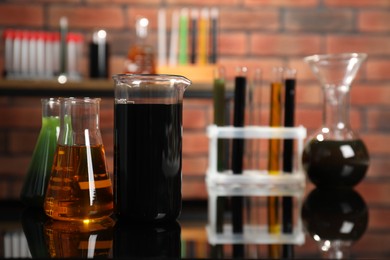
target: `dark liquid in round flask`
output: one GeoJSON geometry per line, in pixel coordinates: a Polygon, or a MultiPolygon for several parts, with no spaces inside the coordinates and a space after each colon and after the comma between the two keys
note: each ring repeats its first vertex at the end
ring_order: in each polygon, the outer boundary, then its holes
{"type": "Polygon", "coordinates": [[[306,146],[302,158],[303,165],[308,177],[316,186],[327,187],[334,187],[353,186],[359,183],[364,177],[369,165],[369,157],[368,152],[364,144],[359,138],[355,140],[344,140],[346,141],[328,140],[321,141],[315,140],[311,140],[306,146]]]}
{"type": "Polygon", "coordinates": [[[311,66],[312,70],[319,80],[322,86],[324,100],[323,107],[323,123],[321,129],[315,132],[306,144],[302,156],[302,164],[310,181],[318,187],[336,188],[337,187],[352,187],[356,185],[365,177],[369,164],[369,154],[367,149],[363,142],[355,132],[351,128],[349,121],[349,96],[350,86],[361,64],[368,55],[360,53],[344,53],[342,54],[316,55],[306,57],[305,61],[311,66]]]}

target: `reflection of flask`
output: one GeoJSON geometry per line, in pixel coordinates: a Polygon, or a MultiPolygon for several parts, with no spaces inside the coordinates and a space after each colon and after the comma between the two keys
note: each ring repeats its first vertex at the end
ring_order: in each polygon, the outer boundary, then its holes
{"type": "Polygon", "coordinates": [[[24,204],[28,206],[43,207],[43,203],[52,166],[54,153],[56,148],[59,129],[59,100],[53,98],[41,99],[42,107],[42,125],[26,177],[25,178],[22,190],[20,196],[24,204]]]}
{"type": "Polygon", "coordinates": [[[136,42],[130,47],[124,69],[126,73],[139,74],[152,74],[156,73],[154,51],[153,47],[147,44],[148,29],[149,21],[146,17],[139,17],[136,21],[136,42]]]}
{"type": "Polygon", "coordinates": [[[302,207],[302,217],[305,228],[312,238],[319,243],[322,253],[325,258],[344,258],[349,256],[349,248],[353,243],[361,238],[367,228],[369,215],[367,206],[364,200],[357,192],[352,189],[319,189],[317,188],[310,193],[305,200],[302,207]]]}
{"type": "Polygon", "coordinates": [[[44,229],[43,231],[44,224],[48,219],[48,218],[43,211],[42,208],[35,208],[29,207],[24,210],[21,219],[24,234],[25,234],[29,249],[32,257],[35,258],[48,258],[49,256],[45,242],[44,237],[44,229]]]}
{"type": "Polygon", "coordinates": [[[181,227],[177,221],[164,224],[143,224],[125,223],[130,221],[124,220],[125,221],[119,220],[116,224],[114,233],[113,258],[144,258],[148,257],[157,258],[168,258],[179,259],[181,251],[181,227]]]}
{"type": "Polygon", "coordinates": [[[323,126],[306,145],[302,158],[303,166],[306,171],[309,178],[314,184],[320,187],[330,187],[353,186],[360,182],[364,177],[368,168],[369,162],[369,157],[367,149],[362,141],[355,132],[352,131],[349,122],[349,94],[350,86],[361,64],[367,56],[366,54],[346,53],[347,54],[323,55],[317,55],[306,57],[305,61],[309,64],[321,83],[324,94],[323,126]]]}
{"type": "Polygon", "coordinates": [[[95,99],[85,98],[83,99],[71,98],[60,99],[61,104],[60,131],[57,148],[55,155],[51,174],[44,205],[45,211],[47,215],[55,219],[64,220],[76,220],[97,219],[111,215],[113,208],[113,201],[112,184],[107,169],[105,154],[99,127],[99,105],[100,99],[95,99]]]}
{"type": "Polygon", "coordinates": [[[100,257],[107,258],[111,255],[113,230],[115,223],[111,218],[107,217],[97,222],[90,222],[86,221],[84,222],[62,221],[48,220],[44,225],[44,235],[48,251],[51,258],[98,258],[100,257]]]}

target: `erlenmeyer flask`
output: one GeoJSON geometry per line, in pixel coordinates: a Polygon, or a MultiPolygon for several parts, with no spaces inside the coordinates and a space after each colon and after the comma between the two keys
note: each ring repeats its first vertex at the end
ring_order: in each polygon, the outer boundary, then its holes
{"type": "Polygon", "coordinates": [[[107,169],[104,147],[102,141],[99,125],[99,105],[100,99],[82,98],[60,98],[60,132],[52,170],[45,199],[44,208],[47,215],[55,219],[62,220],[94,220],[111,215],[113,208],[113,199],[112,184],[107,169]]]}
{"type": "Polygon", "coordinates": [[[43,207],[44,198],[51,171],[54,155],[56,148],[60,122],[59,115],[59,100],[54,98],[46,98],[41,99],[42,109],[42,125],[33,154],[23,185],[20,196],[21,201],[27,206],[38,207],[43,207]]]}
{"type": "Polygon", "coordinates": [[[315,55],[307,57],[304,59],[310,66],[313,72],[317,77],[321,83],[324,95],[323,122],[322,128],[315,133],[306,145],[302,158],[303,166],[309,178],[316,186],[323,187],[350,187],[359,183],[364,177],[369,165],[369,154],[363,142],[351,128],[349,121],[349,96],[350,86],[360,66],[368,55],[361,53],[345,53],[343,54],[315,55]]]}

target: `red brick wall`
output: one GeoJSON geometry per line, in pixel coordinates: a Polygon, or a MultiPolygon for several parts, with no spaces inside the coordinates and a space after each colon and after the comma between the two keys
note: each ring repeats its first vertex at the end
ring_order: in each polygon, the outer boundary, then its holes
{"type": "MultiPolygon", "coordinates": [[[[156,20],[158,7],[164,6],[171,12],[174,8],[187,7],[219,6],[220,10],[220,63],[226,66],[229,80],[233,78],[236,65],[244,65],[252,69],[258,66],[264,70],[265,81],[269,80],[271,67],[277,65],[291,66],[298,69],[297,111],[297,124],[302,124],[311,132],[321,125],[321,91],[307,65],[303,63],[302,57],[316,53],[351,52],[366,52],[369,56],[352,87],[351,96],[351,119],[352,127],[359,132],[369,149],[372,163],[362,189],[368,189],[370,182],[380,181],[389,182],[390,130],[390,74],[388,70],[390,63],[390,0],[224,0],[69,0],[55,1],[37,0],[33,2],[26,0],[16,0],[0,2],[0,33],[6,28],[15,28],[56,30],[60,17],[64,15],[68,17],[70,29],[84,34],[87,40],[91,35],[91,31],[97,28],[104,28],[109,32],[112,48],[111,73],[121,72],[123,58],[132,39],[134,16],[138,14],[146,14],[151,20],[151,38],[156,38],[156,20]]],[[[38,98],[14,98],[0,97],[0,198],[18,197],[22,177],[27,168],[40,126],[40,106],[38,98]]],[[[186,99],[184,103],[183,192],[185,198],[205,198],[204,175],[207,165],[207,139],[205,135],[205,127],[212,122],[212,104],[210,100],[198,99],[186,99]]],[[[108,160],[112,171],[112,100],[104,99],[102,106],[102,131],[108,154],[108,160]]],[[[269,89],[266,84],[263,89],[263,123],[267,123],[269,89]]],[[[0,69],[3,69],[4,47],[0,44],[0,69]]],[[[83,74],[87,75],[87,51],[85,47],[83,74]]]]}

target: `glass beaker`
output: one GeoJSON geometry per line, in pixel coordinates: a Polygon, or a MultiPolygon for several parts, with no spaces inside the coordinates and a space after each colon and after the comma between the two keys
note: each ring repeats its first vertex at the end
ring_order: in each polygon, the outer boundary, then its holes
{"type": "Polygon", "coordinates": [[[55,98],[41,98],[42,112],[42,125],[27,173],[23,185],[20,196],[21,201],[27,206],[36,207],[43,207],[43,204],[52,166],[54,155],[56,148],[60,125],[59,112],[59,100],[55,98]]]}
{"type": "Polygon", "coordinates": [[[147,222],[157,222],[174,220],[179,216],[181,208],[182,128],[182,102],[184,91],[191,83],[186,77],[171,75],[150,75],[120,74],[113,76],[115,87],[114,128],[114,203],[115,211],[119,217],[131,220],[147,222]]]}
{"type": "Polygon", "coordinates": [[[318,187],[350,187],[359,183],[364,177],[369,165],[369,154],[363,142],[356,133],[351,128],[349,121],[349,98],[350,86],[362,63],[366,59],[367,55],[363,53],[343,53],[339,54],[317,55],[305,57],[304,61],[309,64],[313,72],[317,77],[321,83],[324,96],[323,119],[323,123],[322,128],[315,133],[306,145],[302,157],[302,162],[309,179],[318,187]]]}
{"type": "Polygon", "coordinates": [[[44,206],[45,213],[52,218],[60,220],[95,220],[112,214],[113,208],[113,195],[111,179],[107,170],[105,152],[99,127],[99,110],[100,98],[60,98],[60,131],[51,174],[45,199],[44,206]]]}

